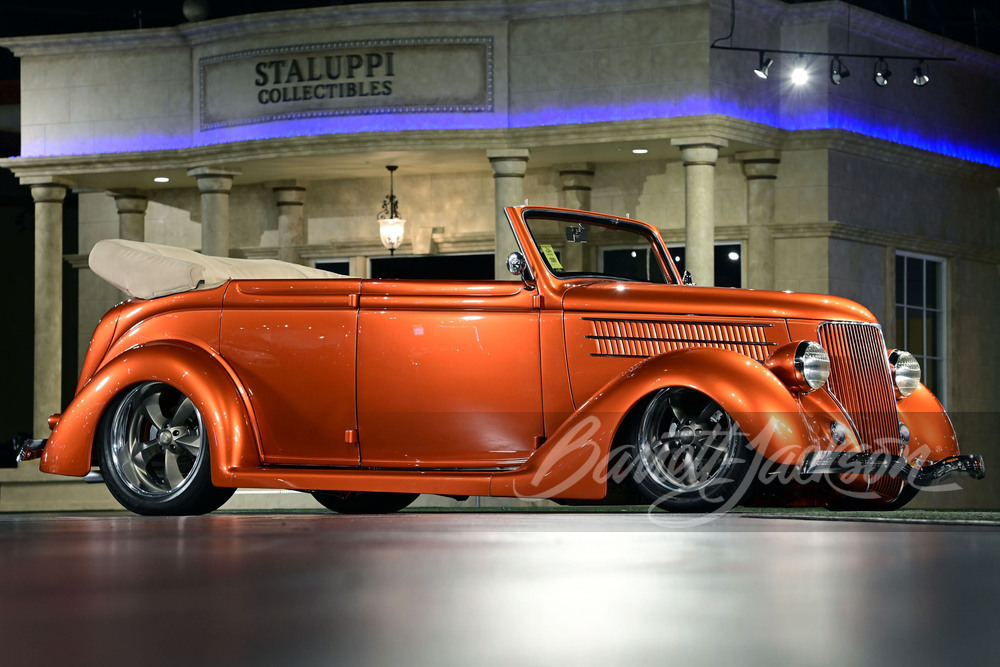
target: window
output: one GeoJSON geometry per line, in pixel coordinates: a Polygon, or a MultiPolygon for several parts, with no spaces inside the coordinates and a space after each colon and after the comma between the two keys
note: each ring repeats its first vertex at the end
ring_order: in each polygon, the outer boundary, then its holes
{"type": "Polygon", "coordinates": [[[370,259],[370,277],[376,279],[437,279],[460,280],[494,280],[494,253],[479,253],[477,254],[454,254],[378,257],[370,259]]]}
{"type": "MultiPolygon", "coordinates": [[[[718,287],[742,287],[742,248],[740,243],[735,243],[716,243],[714,247],[714,260],[715,268],[714,285],[718,287]]],[[[678,269],[682,274],[685,269],[685,248],[681,245],[671,245],[670,250],[678,269]]],[[[697,284],[699,276],[693,276],[697,284]]]]}
{"type": "Polygon", "coordinates": [[[913,354],[920,363],[924,384],[943,401],[946,387],[946,351],[945,318],[946,313],[945,264],[943,259],[900,252],[896,257],[896,346],[913,354]]]}
{"type": "Polygon", "coordinates": [[[314,262],[315,268],[323,270],[329,271],[343,275],[350,275],[350,261],[346,259],[341,260],[318,260],[314,262]]]}

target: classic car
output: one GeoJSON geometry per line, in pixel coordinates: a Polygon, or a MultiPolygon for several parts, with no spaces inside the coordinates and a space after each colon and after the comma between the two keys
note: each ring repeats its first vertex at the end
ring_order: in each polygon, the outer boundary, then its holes
{"type": "Polygon", "coordinates": [[[938,399],[920,382],[919,364],[907,351],[888,349],[875,316],[860,304],[832,296],[696,286],[678,271],[656,227],[633,219],[550,207],[526,206],[505,209],[520,249],[507,258],[511,281],[363,280],[280,262],[204,257],[192,251],[116,240],[101,241],[90,254],[93,269],[134,297],[109,311],[95,330],[74,399],[62,414],[52,415],[48,440],[19,443],[15,458],[42,457],[41,471],[81,477],[98,473],[121,505],[140,514],[194,514],[217,510],[239,486],[308,491],[323,505],[337,512],[381,512],[402,509],[419,494],[548,498],[562,502],[647,503],[669,511],[704,512],[727,509],[739,503],[892,509],[904,505],[924,487],[957,476],[984,477],[982,457],[960,454],[954,428],[938,399]]]}

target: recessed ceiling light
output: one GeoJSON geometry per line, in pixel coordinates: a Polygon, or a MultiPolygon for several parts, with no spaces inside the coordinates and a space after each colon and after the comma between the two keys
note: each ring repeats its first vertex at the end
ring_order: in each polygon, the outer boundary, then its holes
{"type": "Polygon", "coordinates": [[[648,150],[643,148],[635,148],[637,149],[632,149],[632,153],[637,155],[646,154],[648,153],[648,150]]]}
{"type": "Polygon", "coordinates": [[[156,177],[152,180],[157,183],[167,183],[171,180],[167,177],[161,177],[156,177]]]}

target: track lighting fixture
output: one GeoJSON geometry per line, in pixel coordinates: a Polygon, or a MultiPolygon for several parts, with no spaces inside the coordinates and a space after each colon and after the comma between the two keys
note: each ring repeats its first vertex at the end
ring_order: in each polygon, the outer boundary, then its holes
{"type": "Polygon", "coordinates": [[[770,67],[773,65],[773,59],[765,56],[765,51],[759,51],[759,66],[754,71],[755,74],[762,79],[767,79],[770,67]]]}
{"type": "Polygon", "coordinates": [[[851,74],[844,61],[845,58],[875,60],[873,80],[878,87],[886,86],[891,75],[888,61],[893,60],[919,63],[913,68],[913,83],[917,86],[925,86],[929,81],[927,61],[954,62],[955,58],[926,55],[919,53],[893,55],[889,56],[875,53],[851,52],[849,48],[850,44],[850,27],[848,23],[848,50],[835,52],[827,51],[809,51],[774,48],[763,49],[758,46],[736,46],[731,44],[735,28],[736,16],[736,2],[732,0],[730,4],[730,23],[728,33],[712,41],[709,48],[737,52],[758,52],[759,62],[753,72],[761,79],[769,79],[769,72],[775,60],[766,54],[797,54],[799,60],[791,70],[791,82],[796,85],[804,85],[808,80],[808,70],[805,66],[804,57],[831,57],[829,78],[832,84],[839,85],[851,74]],[[727,40],[729,44],[721,44],[727,40]]]}
{"type": "Polygon", "coordinates": [[[843,79],[850,76],[850,71],[839,56],[834,56],[831,61],[830,70],[830,79],[833,84],[838,85],[842,82],[843,79]]]}
{"type": "Polygon", "coordinates": [[[873,78],[874,81],[877,86],[882,87],[886,86],[891,75],[891,72],[885,60],[880,57],[875,64],[873,78]]]}

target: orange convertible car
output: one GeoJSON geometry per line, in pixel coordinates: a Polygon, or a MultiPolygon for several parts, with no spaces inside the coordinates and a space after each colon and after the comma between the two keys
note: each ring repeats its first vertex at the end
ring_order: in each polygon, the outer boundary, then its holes
{"type": "Polygon", "coordinates": [[[404,507],[419,494],[514,496],[572,501],[650,503],[671,511],[711,511],[740,503],[896,508],[907,502],[923,487],[957,475],[984,476],[982,457],[960,454],[954,430],[940,402],[921,383],[918,362],[906,351],[887,349],[876,318],[860,304],[829,296],[699,287],[679,275],[656,228],[636,220],[563,209],[525,206],[506,209],[520,249],[507,259],[512,281],[367,281],[279,262],[210,258],[187,250],[121,241],[102,241],[90,255],[93,270],[135,297],[111,310],[98,325],[85,360],[76,396],[64,413],[52,416],[49,440],[16,443],[14,459],[42,457],[42,471],[81,477],[98,472],[121,505],[139,514],[193,514],[215,510],[240,486],[310,491],[322,505],[340,512],[392,511],[404,507]]]}

